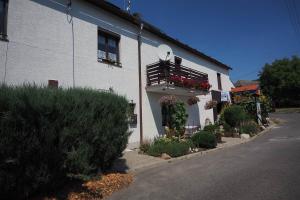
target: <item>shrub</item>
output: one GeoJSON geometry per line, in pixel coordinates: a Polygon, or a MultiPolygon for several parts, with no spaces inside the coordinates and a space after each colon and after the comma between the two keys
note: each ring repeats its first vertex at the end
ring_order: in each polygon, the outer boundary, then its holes
{"type": "Polygon", "coordinates": [[[187,119],[188,115],[187,115],[185,106],[183,102],[181,101],[177,101],[177,99],[172,96],[165,96],[160,99],[160,103],[162,107],[162,111],[163,123],[164,124],[168,127],[170,131],[167,133],[172,136],[173,136],[173,132],[175,136],[179,136],[184,134],[185,126],[187,119]]]}
{"type": "Polygon", "coordinates": [[[240,123],[248,119],[249,118],[246,113],[243,107],[237,105],[233,105],[229,107],[227,107],[224,111],[224,119],[226,123],[232,127],[236,127],[240,125],[240,123]]]}
{"type": "Polygon", "coordinates": [[[225,123],[223,124],[224,132],[224,136],[227,137],[233,137],[233,133],[235,132],[234,128],[229,125],[230,124],[225,123]]]}
{"type": "Polygon", "coordinates": [[[219,126],[218,124],[212,124],[205,126],[203,130],[211,133],[214,134],[217,139],[217,142],[222,142],[222,135],[220,131],[219,126]]]}
{"type": "Polygon", "coordinates": [[[157,156],[155,157],[161,156],[162,153],[165,153],[171,156],[172,157],[176,157],[180,156],[185,155],[189,152],[190,147],[190,143],[187,141],[182,140],[170,139],[166,138],[168,139],[156,139],[150,147],[146,153],[152,156],[157,156]]]}
{"type": "Polygon", "coordinates": [[[143,144],[141,144],[139,148],[141,152],[146,153],[149,149],[151,145],[151,141],[149,140],[145,140],[144,139],[143,144]]]}
{"type": "Polygon", "coordinates": [[[191,138],[195,146],[199,148],[215,148],[217,145],[217,140],[214,134],[211,133],[206,131],[200,131],[196,133],[191,138]]]}
{"type": "Polygon", "coordinates": [[[12,199],[23,198],[27,197],[34,192],[42,190],[49,190],[60,185],[61,180],[65,180],[65,176],[82,177],[88,177],[94,175],[99,169],[104,170],[108,168],[117,157],[121,155],[126,146],[129,134],[128,130],[127,115],[128,104],[125,98],[112,93],[100,92],[88,89],[60,89],[40,88],[36,86],[10,87],[2,85],[0,88],[0,139],[0,196],[5,196],[12,199]]]}
{"type": "Polygon", "coordinates": [[[214,134],[218,131],[219,127],[217,124],[209,124],[211,125],[206,125],[203,129],[203,130],[214,134]]]}
{"type": "Polygon", "coordinates": [[[253,121],[248,121],[246,122],[245,122],[241,124],[241,128],[240,129],[241,133],[250,134],[250,136],[253,136],[259,132],[259,127],[257,123],[253,121]]]}
{"type": "Polygon", "coordinates": [[[239,103],[239,106],[243,107],[243,108],[247,113],[248,117],[249,115],[249,120],[256,120],[257,118],[257,106],[255,101],[245,101],[247,102],[243,102],[239,103]]]}

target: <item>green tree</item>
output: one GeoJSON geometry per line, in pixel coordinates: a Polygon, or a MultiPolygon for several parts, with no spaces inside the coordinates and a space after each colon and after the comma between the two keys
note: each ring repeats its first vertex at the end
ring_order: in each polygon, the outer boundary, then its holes
{"type": "Polygon", "coordinates": [[[264,94],[270,97],[277,107],[283,107],[300,106],[300,58],[296,56],[291,57],[293,58],[287,58],[276,60],[271,64],[266,63],[262,70],[259,74],[260,85],[262,90],[264,94]]]}

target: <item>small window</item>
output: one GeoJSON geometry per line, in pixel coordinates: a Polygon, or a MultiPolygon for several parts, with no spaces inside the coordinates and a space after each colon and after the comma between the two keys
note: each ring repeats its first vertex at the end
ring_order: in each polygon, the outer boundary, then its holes
{"type": "Polygon", "coordinates": [[[119,59],[119,44],[120,36],[117,35],[103,30],[98,30],[98,60],[105,62],[116,64],[120,64],[119,59]]]}
{"type": "Polygon", "coordinates": [[[218,90],[222,90],[222,85],[221,78],[221,74],[219,73],[217,73],[218,89],[218,90]]]}
{"type": "Polygon", "coordinates": [[[0,39],[7,39],[7,18],[8,4],[8,0],[0,0],[0,39]]]}

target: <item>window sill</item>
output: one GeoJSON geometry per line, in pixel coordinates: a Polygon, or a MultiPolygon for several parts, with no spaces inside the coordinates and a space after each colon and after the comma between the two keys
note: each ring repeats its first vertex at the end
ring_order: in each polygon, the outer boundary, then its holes
{"type": "Polygon", "coordinates": [[[112,62],[107,60],[98,59],[98,62],[101,63],[102,63],[114,66],[119,67],[120,67],[121,69],[122,65],[121,63],[112,62]]]}

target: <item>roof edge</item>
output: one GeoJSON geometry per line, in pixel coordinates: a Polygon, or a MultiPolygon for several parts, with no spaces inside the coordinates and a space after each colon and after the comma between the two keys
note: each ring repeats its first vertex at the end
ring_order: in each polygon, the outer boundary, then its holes
{"type": "Polygon", "coordinates": [[[113,4],[103,0],[86,0],[86,1],[91,3],[96,6],[101,8],[121,18],[130,22],[135,25],[140,26],[138,25],[142,22],[144,25],[144,29],[176,45],[190,52],[199,57],[217,65],[227,70],[231,70],[233,69],[229,66],[221,62],[216,59],[209,56],[201,52],[194,48],[193,48],[186,44],[179,41],[179,40],[175,39],[168,35],[164,33],[159,29],[151,24],[143,20],[141,21],[136,17],[124,11],[118,7],[113,4]]]}

